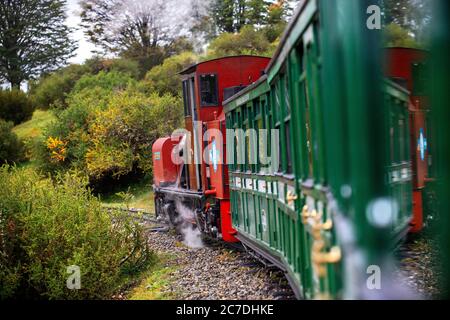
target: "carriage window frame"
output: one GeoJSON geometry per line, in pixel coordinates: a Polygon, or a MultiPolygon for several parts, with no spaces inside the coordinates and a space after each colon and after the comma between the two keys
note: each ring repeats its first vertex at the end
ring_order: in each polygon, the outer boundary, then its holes
{"type": "MultiPolygon", "coordinates": [[[[274,106],[273,111],[274,129],[279,131],[278,137],[281,138],[281,134],[282,130],[281,126],[282,120],[283,105],[282,98],[282,94],[280,90],[280,78],[278,77],[274,80],[274,84],[271,87],[272,97],[273,95],[273,102],[274,106]],[[279,97],[277,92],[277,91],[279,92],[279,97]]],[[[278,167],[273,169],[276,174],[283,174],[283,155],[282,144],[280,140],[276,151],[278,155],[278,167]]]]}
{"type": "Polygon", "coordinates": [[[292,175],[294,172],[293,153],[291,134],[292,127],[291,126],[291,119],[292,105],[290,95],[291,97],[289,82],[288,67],[282,71],[280,76],[281,88],[281,94],[284,98],[282,102],[283,104],[283,136],[285,143],[285,161],[283,161],[283,172],[287,175],[292,175]]]}
{"type": "Polygon", "coordinates": [[[253,106],[252,102],[250,102],[242,106],[243,110],[245,110],[243,122],[244,138],[244,151],[245,155],[244,160],[245,158],[244,172],[248,172],[249,173],[254,171],[254,166],[250,162],[251,157],[250,152],[251,154],[250,143],[250,133],[253,128],[253,121],[250,119],[254,119],[253,114],[253,106]]]}
{"type": "Polygon", "coordinates": [[[242,158],[241,152],[245,151],[240,149],[240,145],[241,147],[241,141],[242,137],[240,137],[240,130],[238,130],[242,128],[242,108],[238,108],[240,109],[235,110],[236,114],[236,120],[234,125],[235,133],[234,137],[235,141],[234,146],[235,144],[235,159],[234,170],[238,172],[242,172],[243,170],[243,164],[239,162],[240,158],[242,158]]]}
{"type": "MultiPolygon", "coordinates": [[[[256,113],[255,118],[256,140],[257,144],[256,148],[257,156],[255,167],[255,172],[261,172],[263,166],[261,160],[262,159],[261,150],[262,141],[261,140],[260,130],[264,130],[268,128],[266,128],[266,117],[265,117],[267,105],[266,97],[267,96],[263,95],[255,99],[256,104],[258,107],[255,112],[256,113]]],[[[266,145],[265,149],[267,149],[267,140],[266,145]]],[[[267,150],[264,150],[266,154],[267,154],[267,150]]]]}
{"type": "Polygon", "coordinates": [[[269,165],[266,167],[269,172],[272,172],[273,161],[272,160],[272,130],[273,126],[272,97],[270,89],[265,95],[265,102],[266,104],[264,108],[265,108],[264,119],[265,117],[265,128],[267,131],[267,157],[269,161],[269,165]]]}
{"type": "Polygon", "coordinates": [[[202,108],[205,107],[216,107],[219,105],[219,101],[218,74],[216,73],[202,73],[198,75],[199,87],[200,104],[202,108]],[[204,90],[204,86],[203,78],[206,77],[214,77],[214,82],[213,86],[210,86],[209,89],[213,89],[213,96],[215,98],[210,101],[205,101],[203,96],[204,90]]]}

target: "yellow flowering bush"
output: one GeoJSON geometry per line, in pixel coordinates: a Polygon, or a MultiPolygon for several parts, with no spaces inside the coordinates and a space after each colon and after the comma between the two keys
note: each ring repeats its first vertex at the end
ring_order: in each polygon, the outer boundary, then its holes
{"type": "Polygon", "coordinates": [[[51,154],[50,157],[52,161],[59,162],[64,162],[66,158],[67,148],[67,142],[63,142],[58,138],[48,137],[46,144],[51,154]]]}

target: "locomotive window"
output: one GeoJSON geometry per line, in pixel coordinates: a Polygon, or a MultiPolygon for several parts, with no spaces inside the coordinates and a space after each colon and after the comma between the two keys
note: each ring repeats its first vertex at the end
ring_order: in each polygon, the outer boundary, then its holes
{"type": "Polygon", "coordinates": [[[217,106],[218,104],[217,87],[217,76],[213,74],[207,74],[205,75],[201,75],[200,78],[200,85],[201,105],[204,106],[217,106]]]}
{"type": "Polygon", "coordinates": [[[186,80],[182,82],[183,88],[183,94],[184,110],[185,116],[190,116],[191,114],[190,98],[189,94],[189,90],[188,86],[189,84],[188,80],[186,80]]]}
{"type": "Polygon", "coordinates": [[[196,111],[197,107],[196,109],[195,89],[195,80],[193,77],[188,80],[188,89],[189,107],[191,115],[193,118],[193,120],[197,120],[198,116],[196,111]],[[193,114],[192,112],[193,110],[193,114]]]}

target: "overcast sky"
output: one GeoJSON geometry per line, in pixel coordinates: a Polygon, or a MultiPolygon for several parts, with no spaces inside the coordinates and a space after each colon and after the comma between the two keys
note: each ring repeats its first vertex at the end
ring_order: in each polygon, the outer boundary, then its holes
{"type": "Polygon", "coordinates": [[[79,18],[80,8],[78,2],[80,0],[67,0],[67,16],[68,14],[67,24],[71,27],[77,28],[77,30],[72,34],[72,38],[78,42],[79,49],[76,52],[76,56],[69,61],[71,63],[83,63],[87,59],[91,57],[92,55],[91,51],[96,47],[89,42],[88,42],[78,24],[81,22],[80,16],[79,18]]]}

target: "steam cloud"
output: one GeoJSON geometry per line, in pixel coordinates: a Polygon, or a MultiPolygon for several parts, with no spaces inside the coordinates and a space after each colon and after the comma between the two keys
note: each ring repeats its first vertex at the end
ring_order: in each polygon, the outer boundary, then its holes
{"type": "Polygon", "coordinates": [[[204,246],[201,236],[200,230],[189,222],[195,220],[195,214],[193,211],[182,204],[181,201],[176,201],[176,209],[180,216],[179,218],[182,225],[181,232],[183,236],[183,243],[189,247],[197,249],[198,248],[203,248],[204,246]]]}

